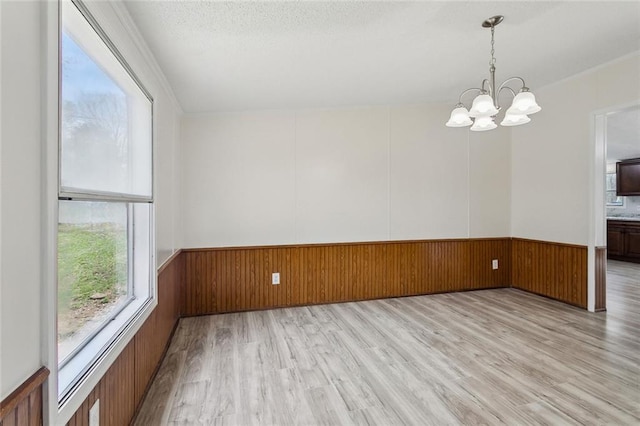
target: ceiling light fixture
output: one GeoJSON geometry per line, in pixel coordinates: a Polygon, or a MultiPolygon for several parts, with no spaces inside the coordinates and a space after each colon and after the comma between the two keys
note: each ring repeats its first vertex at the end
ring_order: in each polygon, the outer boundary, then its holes
{"type": "Polygon", "coordinates": [[[535,97],[530,91],[521,77],[511,77],[506,80],[496,89],[495,77],[494,36],[495,27],[505,19],[501,14],[487,19],[482,23],[482,27],[491,29],[491,45],[490,78],[482,81],[481,88],[471,88],[464,91],[460,94],[458,102],[445,126],[450,127],[465,127],[471,125],[470,131],[482,131],[491,130],[496,128],[495,118],[500,111],[499,96],[503,90],[509,91],[513,97],[512,105],[507,109],[504,119],[499,123],[503,126],[515,126],[528,123],[531,119],[527,116],[542,110],[536,102],[535,97]],[[462,96],[472,92],[480,92],[474,99],[469,111],[462,102],[462,96]],[[517,94],[515,90],[506,84],[519,80],[522,85],[517,94]]]}

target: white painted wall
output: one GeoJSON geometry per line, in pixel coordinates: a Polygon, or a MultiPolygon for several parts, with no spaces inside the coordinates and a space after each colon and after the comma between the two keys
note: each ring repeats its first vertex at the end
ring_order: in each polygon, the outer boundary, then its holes
{"type": "Polygon", "coordinates": [[[389,201],[389,233],[383,239],[464,238],[469,236],[468,217],[468,162],[468,129],[453,129],[445,127],[442,120],[446,120],[450,112],[447,106],[393,108],[390,113],[389,150],[389,160],[390,166],[388,195],[389,201]]]}
{"type": "Polygon", "coordinates": [[[536,98],[544,109],[534,116],[530,125],[512,128],[512,236],[550,241],[588,245],[591,200],[593,196],[590,181],[591,162],[594,155],[593,151],[592,115],[595,111],[640,100],[640,56],[635,55],[543,88],[536,89],[536,98]]]}
{"type": "Polygon", "coordinates": [[[336,110],[304,110],[296,113],[295,142],[295,229],[296,241],[305,243],[378,240],[385,239],[389,233],[388,191],[389,111],[383,108],[360,108],[336,110]]]}
{"type": "Polygon", "coordinates": [[[234,113],[207,117],[184,117],[182,123],[183,195],[184,235],[186,247],[211,245],[213,240],[222,244],[273,244],[277,242],[290,243],[295,241],[294,214],[294,200],[295,182],[294,155],[295,119],[293,113],[281,112],[266,112],[250,114],[234,113]]]}
{"type": "Polygon", "coordinates": [[[469,189],[470,211],[469,216],[471,237],[498,237],[511,236],[511,128],[505,127],[499,127],[493,131],[481,132],[470,132],[471,139],[470,148],[470,185],[469,189]]]}
{"type": "Polygon", "coordinates": [[[0,35],[2,40],[1,63],[2,120],[1,137],[1,211],[0,292],[0,399],[4,398],[42,365],[40,347],[40,307],[41,263],[40,240],[41,235],[40,216],[42,210],[40,188],[41,176],[40,89],[40,50],[39,4],[32,2],[4,2],[0,3],[1,12],[0,35]]]}
{"type": "Polygon", "coordinates": [[[3,88],[2,79],[2,29],[2,8],[0,4],[0,399],[3,398],[2,389],[3,378],[2,365],[3,365],[2,358],[2,350],[3,346],[2,341],[2,324],[3,320],[2,313],[2,300],[3,287],[2,282],[4,282],[2,271],[3,270],[2,265],[3,262],[2,257],[2,216],[3,218],[2,209],[2,173],[3,169],[2,164],[2,142],[3,138],[2,129],[2,122],[3,118],[2,111],[2,86],[3,88]]]}
{"type": "Polygon", "coordinates": [[[482,135],[471,133],[466,129],[448,129],[444,125],[450,111],[450,106],[373,107],[287,111],[270,111],[183,116],[182,124],[184,247],[228,246],[440,238],[494,237],[510,235],[510,169],[509,132],[504,130],[482,135]]]}
{"type": "Polygon", "coordinates": [[[179,159],[177,155],[179,143],[179,115],[168,96],[163,91],[156,88],[154,99],[155,119],[154,150],[155,161],[154,170],[154,188],[156,232],[156,266],[160,266],[177,250],[181,248],[180,227],[179,182],[180,177],[179,168],[179,159]]]}
{"type": "MultiPolygon", "coordinates": [[[[47,193],[42,184],[45,179],[55,179],[58,171],[43,169],[43,156],[47,137],[41,133],[41,111],[45,102],[46,65],[57,67],[56,63],[46,64],[43,26],[45,20],[43,2],[25,1],[1,1],[1,13],[0,37],[3,41],[1,53],[1,132],[0,181],[2,185],[0,196],[0,231],[1,240],[0,263],[0,399],[4,398],[41,366],[48,363],[45,349],[43,354],[43,337],[51,332],[41,300],[41,292],[45,286],[55,286],[55,282],[41,270],[45,259],[55,257],[54,253],[46,252],[45,236],[53,230],[43,229],[45,204],[55,202],[56,195],[47,193]]],[[[138,44],[137,32],[122,15],[123,5],[90,1],[89,5],[105,30],[154,97],[155,124],[154,128],[156,219],[156,261],[159,265],[182,246],[179,195],[180,161],[178,143],[180,110],[145,46],[138,44]]]]}

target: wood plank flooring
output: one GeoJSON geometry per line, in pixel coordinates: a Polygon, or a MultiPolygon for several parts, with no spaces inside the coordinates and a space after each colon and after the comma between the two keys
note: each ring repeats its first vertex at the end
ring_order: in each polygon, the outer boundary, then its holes
{"type": "Polygon", "coordinates": [[[181,320],[166,356],[135,422],[139,425],[259,425],[534,424],[640,424],[640,265],[609,261],[607,312],[593,313],[515,289],[500,289],[186,318],[181,320]]]}

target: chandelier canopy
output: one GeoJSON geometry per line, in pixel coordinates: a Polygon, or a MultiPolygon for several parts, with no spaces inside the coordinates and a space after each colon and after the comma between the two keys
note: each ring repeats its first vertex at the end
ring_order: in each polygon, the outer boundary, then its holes
{"type": "Polygon", "coordinates": [[[470,131],[483,131],[495,129],[497,125],[495,119],[501,109],[499,102],[499,95],[504,90],[510,92],[513,97],[512,105],[507,109],[504,117],[499,125],[506,126],[515,126],[525,124],[531,121],[528,116],[542,110],[536,102],[534,94],[530,91],[521,77],[513,77],[506,79],[496,90],[495,74],[494,35],[495,27],[505,19],[501,14],[487,19],[482,24],[483,28],[491,28],[491,43],[490,78],[483,80],[480,88],[471,88],[462,92],[446,124],[449,127],[462,127],[471,126],[470,131]],[[472,92],[478,93],[469,110],[462,102],[462,96],[472,92]],[[521,85],[517,92],[507,85],[516,81],[521,85]]]}

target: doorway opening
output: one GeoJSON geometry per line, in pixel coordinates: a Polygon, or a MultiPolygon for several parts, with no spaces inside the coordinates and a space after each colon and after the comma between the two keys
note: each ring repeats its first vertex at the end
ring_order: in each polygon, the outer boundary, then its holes
{"type": "MultiPolygon", "coordinates": [[[[595,121],[594,204],[594,222],[591,248],[592,258],[590,271],[593,271],[589,284],[589,311],[605,311],[613,303],[621,303],[617,297],[607,297],[608,292],[615,293],[618,289],[607,289],[607,282],[620,283],[620,270],[624,271],[625,276],[633,281],[636,277],[640,286],[640,191],[634,192],[628,188],[629,175],[622,172],[635,159],[640,159],[640,104],[627,106],[600,112],[594,115],[595,121]]],[[[637,161],[637,173],[631,175],[631,179],[640,189],[640,161],[637,161]]]]}

